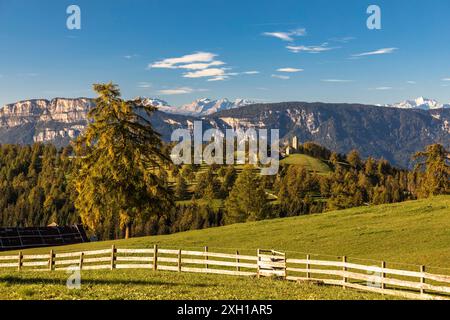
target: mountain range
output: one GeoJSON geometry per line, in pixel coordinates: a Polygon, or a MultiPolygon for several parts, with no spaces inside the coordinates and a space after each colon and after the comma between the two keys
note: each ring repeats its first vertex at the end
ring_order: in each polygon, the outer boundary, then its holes
{"type": "Polygon", "coordinates": [[[435,100],[422,97],[412,100],[406,100],[398,103],[385,105],[387,107],[391,107],[405,109],[415,109],[430,110],[446,108],[450,108],[450,103],[446,104],[439,103],[439,102],[435,100]]]}
{"type": "Polygon", "coordinates": [[[212,100],[207,98],[197,99],[191,103],[187,104],[177,107],[169,105],[166,101],[158,99],[152,98],[147,98],[143,100],[147,103],[156,107],[161,111],[173,114],[179,114],[195,116],[204,116],[212,114],[223,110],[232,109],[252,104],[256,103],[246,99],[237,99],[233,101],[226,99],[212,100]]]}
{"type": "MultiPolygon", "coordinates": [[[[422,108],[397,107],[376,106],[357,104],[344,104],[293,102],[254,104],[248,105],[249,101],[245,100],[230,101],[226,99],[218,100],[201,99],[180,108],[171,107],[165,101],[149,98],[144,101],[159,108],[151,118],[152,125],[162,136],[163,140],[169,141],[173,130],[179,128],[192,128],[195,120],[203,119],[203,129],[216,128],[222,129],[231,128],[252,128],[279,129],[283,144],[295,134],[302,142],[313,141],[338,152],[346,153],[353,149],[359,150],[364,157],[371,156],[378,158],[382,157],[399,166],[411,167],[410,156],[431,143],[441,143],[448,148],[450,147],[450,108],[436,108],[433,102],[426,109],[418,98],[415,105],[422,108]]],[[[87,123],[87,113],[95,104],[93,100],[88,98],[67,99],[62,97],[51,100],[40,99],[28,100],[6,105],[0,109],[0,143],[10,143],[29,144],[35,142],[50,142],[60,146],[65,145],[82,132],[87,123]]]]}

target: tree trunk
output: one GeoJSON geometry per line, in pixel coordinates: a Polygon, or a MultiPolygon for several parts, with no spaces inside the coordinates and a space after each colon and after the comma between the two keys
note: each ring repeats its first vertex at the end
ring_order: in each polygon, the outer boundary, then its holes
{"type": "Polygon", "coordinates": [[[125,231],[125,239],[129,239],[131,236],[131,224],[126,224],[125,231]]]}

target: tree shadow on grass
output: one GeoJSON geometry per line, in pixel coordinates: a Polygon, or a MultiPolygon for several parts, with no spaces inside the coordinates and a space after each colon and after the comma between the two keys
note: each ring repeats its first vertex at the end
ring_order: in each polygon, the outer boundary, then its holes
{"type": "MultiPolygon", "coordinates": [[[[85,279],[84,281],[82,277],[82,285],[131,285],[154,286],[167,286],[172,287],[181,286],[185,286],[185,284],[167,281],[159,280],[147,280],[125,279],[85,279]]],[[[17,276],[4,276],[0,278],[0,284],[4,283],[8,286],[15,285],[62,285],[66,286],[66,280],[46,278],[24,278],[17,276]]],[[[216,284],[209,284],[193,283],[188,286],[195,287],[216,287],[216,284]]]]}

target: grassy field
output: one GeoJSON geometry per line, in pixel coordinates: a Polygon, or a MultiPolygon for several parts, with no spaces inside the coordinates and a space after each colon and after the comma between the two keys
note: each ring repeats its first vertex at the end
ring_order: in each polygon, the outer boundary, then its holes
{"type": "MultiPolygon", "coordinates": [[[[387,205],[356,208],[313,215],[240,224],[163,236],[156,236],[114,241],[91,243],[54,248],[57,252],[86,250],[98,248],[108,248],[114,243],[119,247],[137,248],[151,247],[155,244],[167,248],[199,249],[207,245],[210,251],[229,252],[239,249],[241,254],[255,254],[257,248],[275,249],[286,252],[288,257],[304,257],[305,253],[316,254],[317,258],[334,259],[345,254],[352,262],[378,265],[381,260],[387,261],[387,267],[418,271],[418,265],[426,265],[429,273],[450,274],[450,196],[441,196],[430,199],[387,205]]],[[[86,281],[92,281],[93,285],[81,293],[70,293],[59,283],[66,277],[65,273],[52,275],[47,274],[9,273],[0,273],[0,297],[27,298],[41,298],[46,291],[50,296],[57,286],[55,296],[59,298],[69,298],[73,294],[82,295],[77,298],[108,298],[109,292],[116,292],[111,297],[174,298],[210,298],[219,297],[212,291],[227,292],[224,298],[329,299],[360,299],[381,297],[338,288],[320,287],[290,283],[283,283],[267,279],[260,281],[224,276],[177,274],[142,271],[124,272],[122,277],[122,271],[111,273],[107,271],[102,273],[86,272],[86,281]],[[179,296],[170,290],[155,290],[151,293],[138,288],[159,288],[165,286],[165,282],[179,283],[172,290],[179,288],[179,296]],[[127,283],[128,278],[134,285],[129,288],[130,295],[114,291],[127,283]],[[108,279],[115,279],[112,284],[108,284],[108,279]],[[203,295],[197,291],[204,291],[203,295]]],[[[49,248],[25,250],[25,253],[49,252],[49,248]]]]}
{"type": "MultiPolygon", "coordinates": [[[[297,255],[296,252],[337,256],[346,255],[350,257],[370,259],[439,267],[450,267],[450,196],[441,196],[436,198],[386,205],[362,207],[313,215],[238,224],[223,227],[192,231],[169,235],[145,237],[122,240],[91,243],[55,248],[56,251],[68,251],[110,247],[113,243],[121,247],[151,247],[155,243],[165,247],[188,248],[201,248],[206,245],[210,248],[223,251],[239,249],[252,254],[258,248],[271,248],[297,255]]],[[[49,248],[28,250],[23,252],[47,252],[49,248]]]]}
{"type": "Polygon", "coordinates": [[[302,166],[306,168],[307,170],[321,174],[327,174],[332,171],[329,166],[324,162],[316,158],[307,155],[301,154],[291,154],[279,162],[283,165],[291,165],[302,166]]]}
{"type": "Polygon", "coordinates": [[[43,273],[35,273],[31,272],[23,273],[14,272],[10,273],[0,273],[0,299],[62,299],[66,300],[81,299],[112,299],[116,300],[131,299],[135,300],[152,299],[168,300],[179,299],[206,299],[210,300],[223,299],[229,300],[240,299],[257,300],[264,299],[305,300],[348,299],[385,299],[390,298],[379,295],[346,290],[336,287],[319,286],[303,283],[296,283],[270,279],[266,278],[256,281],[250,278],[201,274],[195,274],[140,270],[115,270],[114,272],[106,271],[83,271],[81,277],[81,290],[69,290],[66,285],[68,276],[65,272],[43,273]]]}

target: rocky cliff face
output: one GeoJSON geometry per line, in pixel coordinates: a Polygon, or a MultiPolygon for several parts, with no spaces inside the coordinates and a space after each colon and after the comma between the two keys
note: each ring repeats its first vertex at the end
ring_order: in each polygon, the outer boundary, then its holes
{"type": "Polygon", "coordinates": [[[6,105],[0,111],[0,142],[14,143],[15,135],[7,132],[15,133],[19,128],[27,129],[28,133],[24,132],[18,136],[25,134],[33,141],[20,141],[25,143],[36,142],[46,142],[61,139],[70,139],[76,137],[85,128],[87,112],[94,106],[93,100],[86,98],[69,99],[63,98],[56,98],[50,101],[43,99],[28,100],[6,105]]]}
{"type": "MultiPolygon", "coordinates": [[[[63,146],[68,144],[70,140],[77,137],[85,128],[87,124],[87,115],[90,109],[95,106],[94,100],[87,98],[65,99],[67,98],[57,98],[50,100],[40,99],[28,100],[6,105],[0,109],[0,143],[3,144],[9,143],[13,144],[52,143],[58,146],[63,146]]],[[[181,115],[169,114],[157,111],[152,117],[151,121],[155,129],[161,134],[163,139],[169,141],[173,129],[182,128],[191,128],[195,118],[181,115]]],[[[155,100],[143,101],[153,105],[155,100]]]]}

